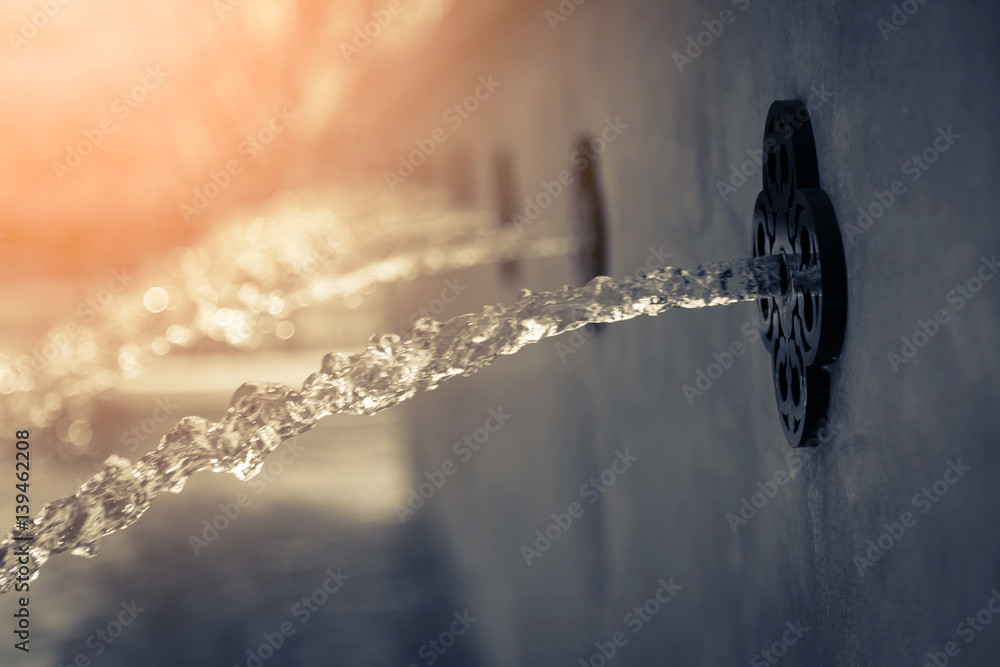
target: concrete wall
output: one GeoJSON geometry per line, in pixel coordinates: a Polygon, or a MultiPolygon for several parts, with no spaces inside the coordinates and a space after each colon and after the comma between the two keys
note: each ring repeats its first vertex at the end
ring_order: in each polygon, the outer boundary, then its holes
{"type": "MultiPolygon", "coordinates": [[[[846,245],[850,298],[846,343],[833,373],[831,420],[838,428],[833,440],[792,463],[776,415],[768,355],[742,328],[755,312],[752,305],[684,312],[610,326],[563,360],[553,340],[530,347],[474,377],[459,379],[415,400],[416,479],[451,458],[459,469],[423,508],[447,536],[483,634],[488,665],[581,664],[620,629],[628,640],[613,664],[763,664],[754,654],[782,639],[788,621],[810,628],[788,651],[787,664],[919,664],[954,640],[961,664],[992,664],[1000,653],[1000,621],[969,637],[958,625],[982,608],[1000,582],[1000,537],[996,530],[998,351],[996,343],[1000,281],[986,282],[971,301],[948,295],[1000,249],[996,224],[998,161],[996,123],[999,8],[985,3],[929,0],[886,38],[876,22],[890,19],[891,6],[861,2],[587,2],[553,30],[544,14],[554,2],[513,4],[495,28],[453,26],[443,42],[467,45],[447,68],[419,71],[397,104],[408,112],[386,147],[386,163],[441,123],[440,112],[470,93],[478,76],[493,74],[503,86],[442,145],[427,178],[446,186],[449,151],[472,150],[477,205],[496,206],[489,166],[498,147],[511,151],[520,196],[534,196],[568,164],[570,150],[581,132],[599,133],[608,118],[628,126],[599,158],[610,221],[610,273],[631,274],[660,244],[680,267],[747,254],[759,173],[724,201],[716,186],[761,143],[763,120],[771,100],[832,93],[812,110],[823,185],[846,225],[898,178],[907,189],[881,217],[846,245]],[[574,501],[585,513],[529,567],[520,550],[574,501]],[[940,308],[951,318],[912,360],[893,369],[886,357],[940,308]],[[737,340],[749,348],[708,391],[689,402],[682,389],[737,340]],[[500,405],[512,418],[467,462],[451,449],[500,405]],[[735,535],[726,518],[780,470],[792,477],[735,535]],[[736,19],[680,73],[672,55],[728,8],[736,19]],[[639,459],[591,506],[579,488],[626,450],[639,459]],[[916,520],[881,559],[860,571],[855,559],[906,511],[916,520]],[[684,588],[639,630],[625,616],[671,578],[684,588]],[[915,182],[903,164],[934,144],[940,128],[961,135],[915,182]],[[937,503],[913,503],[957,461],[969,468],[937,503]]],[[[447,317],[516,296],[493,268],[462,273],[469,288],[443,315],[447,317]]],[[[552,288],[574,279],[567,258],[523,265],[516,287],[552,288]]],[[[399,312],[408,313],[441,291],[439,278],[398,288],[399,312]]],[[[551,229],[567,228],[571,197],[563,195],[544,214],[551,229]]]]}

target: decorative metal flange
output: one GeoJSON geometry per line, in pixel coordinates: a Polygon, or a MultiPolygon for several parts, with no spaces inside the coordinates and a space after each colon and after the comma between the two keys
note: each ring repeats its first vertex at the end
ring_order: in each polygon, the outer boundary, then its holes
{"type": "Polygon", "coordinates": [[[801,270],[818,268],[821,274],[821,293],[791,282],[782,296],[758,300],[763,342],[771,355],[775,391],[781,424],[791,447],[815,445],[817,432],[823,425],[829,404],[830,390],[829,366],[838,356],[843,342],[847,313],[846,267],[843,246],[832,201],[820,187],[815,144],[809,114],[805,104],[797,99],[772,102],[766,121],[763,145],[763,188],[756,201],[753,220],[753,256],[784,255],[801,270]]]}

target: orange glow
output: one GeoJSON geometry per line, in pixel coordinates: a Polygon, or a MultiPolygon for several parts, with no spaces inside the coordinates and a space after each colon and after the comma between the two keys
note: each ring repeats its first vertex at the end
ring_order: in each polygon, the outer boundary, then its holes
{"type": "Polygon", "coordinates": [[[0,51],[0,85],[5,92],[0,119],[0,201],[4,213],[0,231],[6,235],[0,280],[36,275],[85,275],[123,266],[135,266],[201,234],[216,219],[280,190],[318,181],[338,169],[337,116],[378,68],[378,53],[392,53],[451,3],[401,3],[402,11],[355,57],[345,57],[344,48],[385,3],[362,0],[331,3],[312,0],[174,0],[169,3],[128,3],[105,0],[19,0],[3,3],[0,13],[6,43],[0,51]],[[193,217],[183,215],[182,205],[198,205],[208,189],[210,204],[193,217]],[[292,120],[281,124],[273,119],[283,113],[292,120]]]}

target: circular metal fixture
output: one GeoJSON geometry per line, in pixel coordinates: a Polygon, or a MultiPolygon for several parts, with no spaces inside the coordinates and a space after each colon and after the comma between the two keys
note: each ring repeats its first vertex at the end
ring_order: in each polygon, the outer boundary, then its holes
{"type": "Polygon", "coordinates": [[[782,296],[758,300],[763,342],[771,355],[775,391],[781,424],[791,447],[815,445],[818,441],[817,432],[824,424],[830,397],[830,365],[838,358],[844,337],[847,314],[846,267],[843,246],[833,204],[820,186],[814,138],[807,106],[799,100],[783,100],[772,103],[767,116],[763,144],[763,188],[756,201],[753,219],[753,256],[780,255],[795,257],[797,270],[820,269],[822,288],[818,291],[791,281],[782,296]]]}

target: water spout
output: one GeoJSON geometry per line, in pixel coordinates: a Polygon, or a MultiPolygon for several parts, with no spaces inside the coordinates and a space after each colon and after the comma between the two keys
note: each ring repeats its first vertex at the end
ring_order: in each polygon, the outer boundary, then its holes
{"type": "Polygon", "coordinates": [[[0,421],[15,421],[28,413],[39,431],[60,420],[67,423],[90,419],[92,399],[125,379],[136,377],[150,361],[176,347],[189,347],[205,339],[219,340],[239,350],[253,350],[268,333],[277,334],[296,310],[349,297],[370,287],[512,260],[561,256],[577,252],[581,242],[573,236],[552,236],[494,228],[489,213],[438,211],[409,203],[396,219],[391,206],[349,211],[356,230],[325,208],[304,210],[281,208],[272,217],[233,223],[208,240],[200,250],[181,250],[174,274],[133,283],[89,324],[58,325],[42,339],[55,355],[38,360],[19,353],[0,354],[0,421]],[[155,306],[144,295],[156,293],[155,306]]]}
{"type": "Polygon", "coordinates": [[[356,354],[327,354],[319,372],[310,375],[299,392],[281,384],[246,383],[236,391],[224,419],[216,423],[197,417],[185,417],[164,436],[156,449],[134,463],[117,455],[107,458],[102,471],[91,477],[74,495],[48,502],[30,524],[16,528],[0,542],[0,593],[12,590],[16,580],[33,580],[50,556],[67,551],[87,557],[96,554],[100,539],[135,522],[161,491],[179,492],[192,474],[207,470],[232,473],[243,481],[259,473],[266,456],[283,441],[311,429],[319,419],[334,414],[376,414],[458,375],[472,375],[503,355],[514,354],[524,346],[593,323],[613,323],[644,315],[654,316],[673,308],[697,308],[785,295],[789,289],[819,289],[817,271],[799,272],[789,269],[798,265],[797,257],[769,256],[704,265],[690,271],[669,267],[618,282],[601,275],[581,288],[565,287],[558,291],[533,293],[525,289],[512,307],[493,306],[443,322],[424,317],[404,335],[386,334],[372,336],[367,350],[356,354]],[[31,556],[27,570],[20,570],[14,548],[26,543],[31,556]]]}

